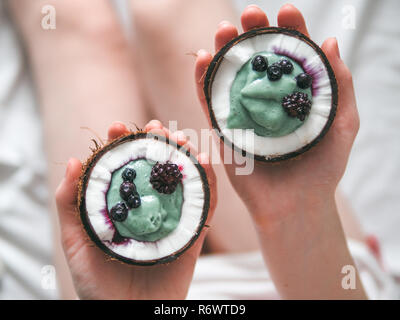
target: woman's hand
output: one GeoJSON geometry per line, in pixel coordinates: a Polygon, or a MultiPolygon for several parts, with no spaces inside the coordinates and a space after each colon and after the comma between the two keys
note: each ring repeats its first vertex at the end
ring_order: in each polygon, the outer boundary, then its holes
{"type": "MultiPolygon", "coordinates": [[[[70,159],[67,168],[64,179],[59,186],[56,193],[56,199],[61,228],[61,237],[64,250],[72,275],[76,291],[80,299],[185,299],[192,277],[195,264],[200,253],[207,229],[204,229],[195,244],[178,259],[169,264],[147,267],[133,266],[112,260],[89,241],[77,214],[77,183],[81,174],[82,164],[78,159],[70,159]]],[[[178,131],[171,133],[158,121],[153,120],[146,125],[145,131],[164,135],[181,145],[186,145],[193,153],[194,151],[182,132],[178,131]]],[[[211,194],[211,203],[208,220],[212,217],[216,203],[216,185],[215,176],[206,154],[198,154],[197,159],[206,171],[210,186],[211,194]]],[[[112,140],[129,132],[123,123],[116,122],[109,128],[108,139],[112,140]]]]}
{"type": "MultiPolygon", "coordinates": [[[[253,175],[235,175],[235,164],[226,165],[226,169],[233,184],[253,214],[261,213],[264,217],[268,214],[268,221],[271,217],[279,219],[288,211],[280,205],[286,202],[297,202],[304,199],[305,194],[314,195],[329,195],[332,201],[338,183],[344,173],[351,148],[359,127],[359,121],[352,82],[351,73],[340,58],[336,39],[330,38],[325,41],[322,47],[334,70],[339,86],[339,104],[337,114],[334,122],[328,133],[320,143],[297,159],[282,162],[276,165],[256,163],[253,175]],[[280,203],[279,207],[285,212],[268,212],[266,204],[271,208],[271,204],[277,201],[280,203]]],[[[304,20],[300,12],[294,7],[290,5],[284,5],[278,15],[278,23],[280,27],[295,28],[309,37],[304,20]]],[[[200,49],[196,63],[196,83],[199,97],[202,103],[203,109],[208,117],[208,111],[203,89],[204,83],[204,75],[212,59],[212,55],[200,49]]],[[[265,27],[270,26],[265,13],[255,6],[249,6],[243,13],[241,19],[244,31],[259,27],[265,27]]],[[[227,22],[221,22],[215,36],[215,46],[217,51],[238,34],[237,28],[227,22]]],[[[230,152],[225,147],[225,152],[230,152]]]]}
{"type": "MultiPolygon", "coordinates": [[[[262,246],[264,256],[279,292],[283,297],[292,298],[364,297],[362,286],[358,283],[360,290],[346,291],[341,288],[341,269],[344,265],[353,263],[348,251],[336,207],[334,194],[339,181],[344,173],[351,148],[359,127],[359,122],[352,81],[351,73],[340,58],[337,41],[332,38],[325,40],[322,48],[334,70],[339,85],[339,99],[337,115],[330,130],[320,143],[304,154],[296,159],[275,164],[255,163],[254,172],[250,175],[235,175],[236,164],[224,165],[234,187],[251,212],[262,246]]],[[[278,13],[278,23],[280,27],[294,28],[308,36],[304,19],[300,12],[292,5],[284,5],[278,13]]],[[[204,75],[213,56],[201,49],[196,59],[195,76],[198,95],[204,111],[208,115],[207,103],[204,94],[204,75]]],[[[244,10],[241,19],[244,32],[255,28],[270,26],[264,12],[256,6],[252,5],[244,10]]],[[[216,52],[238,34],[237,28],[225,20],[219,26],[215,36],[215,46],[216,52]]],[[[233,152],[225,146],[221,146],[222,160],[224,152],[233,152]]]]}

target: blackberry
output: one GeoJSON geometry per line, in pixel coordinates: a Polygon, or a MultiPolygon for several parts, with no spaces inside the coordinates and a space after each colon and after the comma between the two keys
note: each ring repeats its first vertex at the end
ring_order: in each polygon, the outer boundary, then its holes
{"type": "Polygon", "coordinates": [[[125,168],[122,174],[122,177],[125,182],[126,181],[133,182],[133,181],[136,177],[136,171],[134,169],[130,168],[125,168]]]}
{"type": "Polygon", "coordinates": [[[136,193],[129,196],[129,197],[126,201],[129,208],[137,208],[141,205],[141,201],[140,196],[136,193]]]}
{"type": "Polygon", "coordinates": [[[279,80],[282,76],[282,70],[280,65],[276,63],[275,63],[268,67],[267,72],[269,80],[274,81],[275,81],[279,80]]]}
{"type": "Polygon", "coordinates": [[[311,108],[311,102],[308,97],[309,96],[305,93],[299,92],[295,92],[292,94],[288,95],[284,97],[282,101],[282,105],[287,114],[291,117],[297,117],[299,120],[304,121],[306,117],[309,113],[311,108]]]}
{"type": "Polygon", "coordinates": [[[297,83],[297,86],[302,89],[306,89],[310,87],[312,83],[312,78],[309,74],[305,73],[301,73],[295,78],[297,83]]]}
{"type": "Polygon", "coordinates": [[[253,70],[258,72],[262,72],[266,71],[268,66],[268,62],[266,58],[260,55],[258,55],[254,57],[252,61],[252,66],[253,70]]]}
{"type": "Polygon", "coordinates": [[[115,221],[122,222],[127,218],[128,214],[128,209],[125,203],[121,202],[120,202],[113,206],[110,211],[111,219],[115,221]]]}
{"type": "Polygon", "coordinates": [[[177,186],[181,181],[183,177],[177,165],[167,161],[166,163],[162,164],[158,162],[154,165],[151,172],[150,181],[154,189],[156,189],[159,193],[170,194],[175,191],[177,186]]]}
{"type": "Polygon", "coordinates": [[[283,59],[278,62],[281,68],[283,73],[286,74],[290,74],[293,70],[293,65],[290,61],[286,59],[283,59]]]}
{"type": "Polygon", "coordinates": [[[120,186],[120,195],[123,200],[127,201],[129,197],[130,196],[134,193],[136,192],[136,187],[134,183],[128,181],[124,181],[120,186]]]}

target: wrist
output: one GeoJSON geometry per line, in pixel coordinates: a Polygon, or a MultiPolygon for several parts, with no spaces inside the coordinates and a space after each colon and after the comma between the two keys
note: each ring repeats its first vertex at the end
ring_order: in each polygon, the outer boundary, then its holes
{"type": "Polygon", "coordinates": [[[252,216],[256,229],[261,232],[274,232],[283,223],[290,221],[294,222],[300,220],[306,221],[315,219],[319,217],[326,219],[332,216],[339,218],[336,209],[335,194],[335,190],[325,190],[321,189],[313,191],[304,192],[304,189],[293,192],[276,190],[268,193],[269,194],[258,201],[248,204],[248,209],[252,216]]]}
{"type": "Polygon", "coordinates": [[[333,195],[326,195],[320,198],[312,196],[306,197],[306,200],[291,206],[294,210],[276,215],[259,213],[253,214],[263,255],[275,285],[283,298],[303,298],[322,299],[355,298],[360,299],[365,297],[360,279],[357,273],[357,290],[344,291],[341,286],[342,276],[341,269],[347,265],[355,266],[349,251],[333,195]]]}

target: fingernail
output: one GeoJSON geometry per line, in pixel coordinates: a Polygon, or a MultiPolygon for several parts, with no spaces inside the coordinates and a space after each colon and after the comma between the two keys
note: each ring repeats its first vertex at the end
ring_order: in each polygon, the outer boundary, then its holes
{"type": "Polygon", "coordinates": [[[146,124],[147,129],[149,127],[155,129],[153,128],[161,129],[163,126],[161,122],[162,121],[160,121],[156,119],[153,119],[146,124]]]}
{"type": "Polygon", "coordinates": [[[183,131],[177,131],[176,134],[177,140],[180,141],[186,140],[186,136],[183,131]]]}
{"type": "Polygon", "coordinates": [[[198,159],[201,164],[208,165],[209,163],[209,158],[207,154],[203,153],[202,153],[198,155],[198,159]]]}
{"type": "Polygon", "coordinates": [[[254,8],[259,9],[261,8],[257,5],[255,4],[251,4],[249,5],[248,5],[246,9],[250,8],[254,8]]]}
{"type": "Polygon", "coordinates": [[[121,126],[121,127],[126,125],[121,121],[114,121],[112,124],[112,126],[121,126]]]}
{"type": "Polygon", "coordinates": [[[198,56],[205,54],[207,52],[203,49],[199,49],[201,50],[198,50],[197,55],[198,56]]]}
{"type": "Polygon", "coordinates": [[[218,28],[220,28],[225,25],[230,24],[230,22],[226,20],[221,21],[218,25],[218,28]]]}
{"type": "Polygon", "coordinates": [[[285,8],[286,7],[292,8],[294,6],[290,3],[285,3],[284,6],[283,4],[281,8],[285,8]]]}

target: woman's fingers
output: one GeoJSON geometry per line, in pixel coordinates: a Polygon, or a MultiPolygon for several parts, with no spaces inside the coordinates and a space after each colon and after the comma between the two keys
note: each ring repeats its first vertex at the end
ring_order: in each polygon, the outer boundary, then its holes
{"type": "Polygon", "coordinates": [[[323,43],[322,48],[328,59],[334,71],[338,85],[338,91],[339,97],[337,113],[333,126],[333,127],[337,128],[340,133],[350,133],[355,138],[359,128],[359,119],[354,90],[352,76],[351,72],[341,59],[340,56],[337,40],[334,38],[329,38],[323,43]]]}
{"type": "Polygon", "coordinates": [[[56,193],[56,201],[61,228],[63,230],[70,228],[76,227],[81,228],[80,222],[77,216],[77,204],[78,184],[79,178],[82,172],[82,166],[81,162],[77,159],[71,158],[68,163],[64,178],[58,187],[56,193]]]}
{"type": "Polygon", "coordinates": [[[204,93],[204,83],[205,77],[208,67],[212,60],[212,55],[206,51],[204,50],[199,50],[197,54],[197,57],[195,65],[195,79],[197,91],[198,96],[203,110],[207,116],[208,120],[207,102],[204,93]]]}
{"type": "Polygon", "coordinates": [[[182,146],[191,153],[194,154],[198,153],[194,145],[190,142],[188,138],[184,133],[183,131],[178,130],[171,134],[169,138],[173,141],[177,143],[178,145],[182,146]]]}
{"type": "Polygon", "coordinates": [[[129,131],[126,126],[122,122],[116,121],[109,127],[108,132],[108,140],[110,141],[115,139],[128,133],[129,133],[129,131]]]}
{"type": "Polygon", "coordinates": [[[254,5],[249,5],[243,12],[241,18],[241,22],[244,32],[246,32],[252,29],[258,28],[267,27],[269,26],[269,22],[267,17],[263,10],[261,10],[258,6],[254,5]]]}
{"type": "MultiPolygon", "coordinates": [[[[341,58],[340,55],[337,39],[333,38],[327,38],[321,47],[328,59],[332,67],[336,77],[338,84],[343,90],[339,96],[340,99],[344,101],[350,101],[355,102],[355,98],[353,84],[352,75],[350,71],[341,58]]],[[[352,103],[351,107],[355,108],[356,106],[352,103]]]]}
{"type": "Polygon", "coordinates": [[[290,4],[284,4],[286,5],[282,6],[278,14],[278,26],[287,28],[294,29],[306,35],[306,36],[310,36],[309,35],[305,22],[304,18],[300,11],[297,8],[290,4]]]}
{"type": "Polygon", "coordinates": [[[168,128],[164,127],[160,120],[152,120],[146,124],[144,128],[144,130],[145,132],[154,134],[166,137],[168,138],[170,134],[170,132],[168,128]]]}
{"type": "Polygon", "coordinates": [[[227,21],[222,21],[219,25],[217,31],[215,35],[215,49],[216,53],[218,51],[229,42],[229,41],[238,36],[238,31],[236,27],[229,22],[227,21]]]}
{"type": "Polygon", "coordinates": [[[172,132],[167,128],[163,126],[163,124],[158,120],[151,120],[145,127],[144,131],[150,133],[160,135],[165,137],[169,139],[179,145],[184,147],[193,154],[197,153],[197,151],[186,135],[185,135],[183,131],[179,130],[172,132]]]}
{"type": "Polygon", "coordinates": [[[186,136],[183,131],[178,130],[178,131],[173,132],[170,136],[170,139],[174,141],[179,145],[185,145],[188,141],[187,137],[186,136]]]}
{"type": "Polygon", "coordinates": [[[157,120],[151,120],[145,125],[144,130],[145,131],[147,132],[156,129],[162,129],[163,127],[161,121],[157,120]]]}

